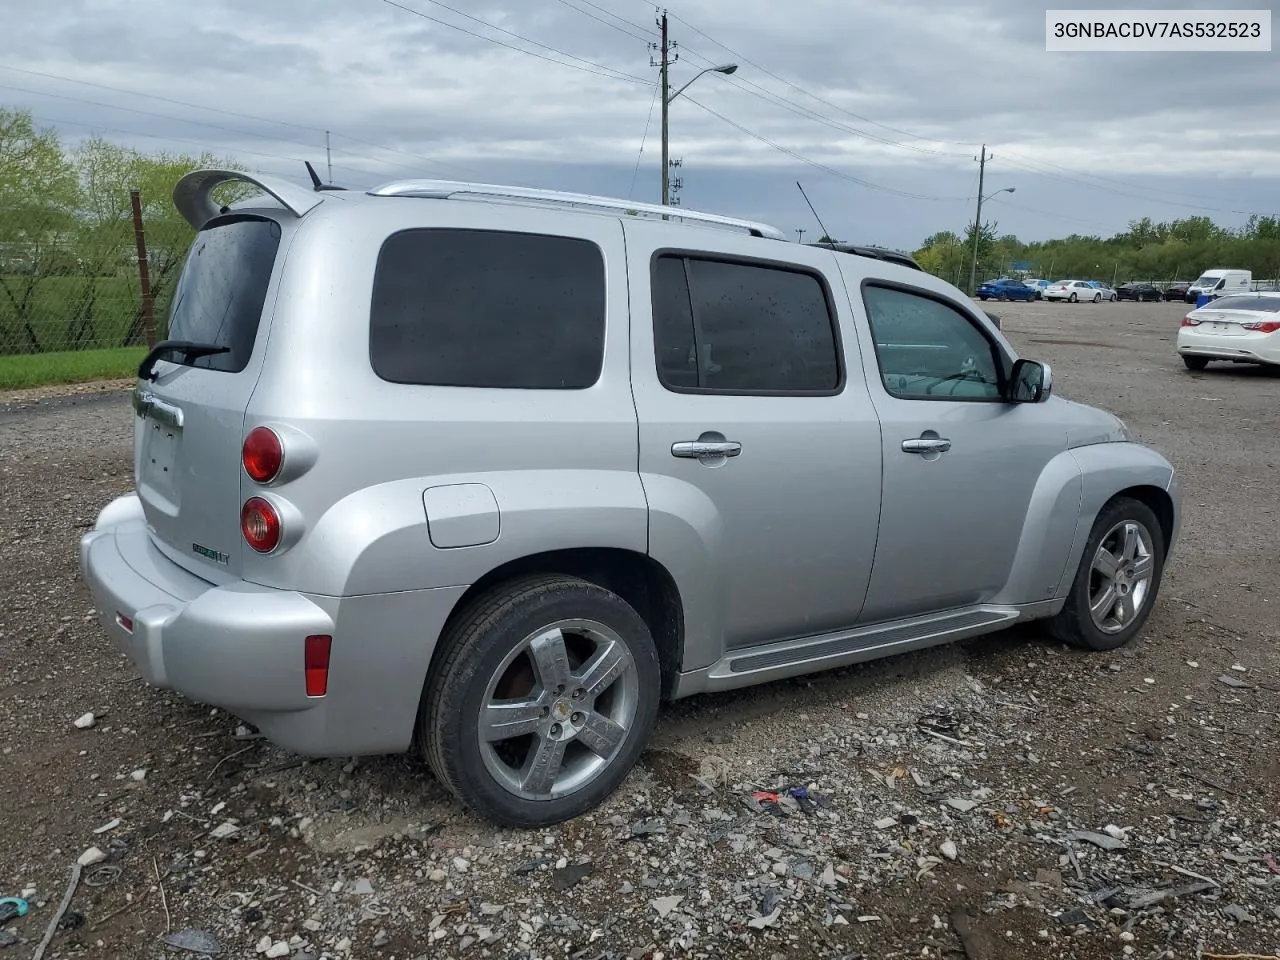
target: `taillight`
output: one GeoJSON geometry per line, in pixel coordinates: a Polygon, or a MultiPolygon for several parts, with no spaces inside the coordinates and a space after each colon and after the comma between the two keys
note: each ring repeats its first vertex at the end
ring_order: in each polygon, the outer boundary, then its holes
{"type": "Polygon", "coordinates": [[[1196,326],[1200,324],[1200,320],[1187,315],[1182,319],[1181,324],[1182,327],[1196,326]]]}
{"type": "Polygon", "coordinates": [[[244,441],[242,448],[242,464],[247,475],[257,483],[267,484],[278,475],[284,461],[284,452],[281,440],[274,430],[260,425],[249,432],[244,441]]]}
{"type": "Polygon", "coordinates": [[[241,518],[242,533],[247,543],[258,553],[270,553],[278,546],[281,536],[281,523],[279,515],[271,503],[262,498],[254,497],[246,501],[242,507],[241,518]]]}
{"type": "Polygon", "coordinates": [[[1272,333],[1280,331],[1280,321],[1271,320],[1241,323],[1243,328],[1252,331],[1266,333],[1272,333]]]}
{"type": "Polygon", "coordinates": [[[304,649],[304,669],[306,693],[308,697],[321,697],[326,696],[331,646],[331,635],[313,635],[305,638],[304,649]]]}

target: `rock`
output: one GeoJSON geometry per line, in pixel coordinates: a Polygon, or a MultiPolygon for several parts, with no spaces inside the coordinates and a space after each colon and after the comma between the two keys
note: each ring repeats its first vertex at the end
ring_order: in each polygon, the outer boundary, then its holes
{"type": "Polygon", "coordinates": [[[446,871],[437,868],[432,870],[428,875],[428,879],[432,882],[437,883],[441,883],[447,880],[448,875],[446,871]]]}
{"type": "Polygon", "coordinates": [[[786,876],[789,871],[787,864],[782,862],[775,862],[771,868],[772,873],[777,876],[782,877],[786,876]]]}
{"type": "Polygon", "coordinates": [[[94,835],[100,835],[108,832],[119,826],[121,822],[121,818],[115,818],[107,823],[93,830],[94,835]]]}
{"type": "Polygon", "coordinates": [[[1226,686],[1237,689],[1244,689],[1251,688],[1251,685],[1246,682],[1225,674],[1220,676],[1216,679],[1226,686]]]}
{"type": "Polygon", "coordinates": [[[684,896],[673,895],[655,899],[650,901],[650,905],[658,914],[660,918],[665,918],[682,903],[684,896]]]}
{"type": "Polygon", "coordinates": [[[452,864],[455,870],[461,873],[465,873],[469,868],[469,861],[461,857],[454,857],[452,860],[452,864]]]}
{"type": "Polygon", "coordinates": [[[211,956],[220,953],[221,948],[215,937],[206,931],[193,928],[189,928],[166,935],[164,942],[170,947],[194,953],[211,956]]]}
{"type": "Polygon", "coordinates": [[[1076,925],[1090,923],[1089,918],[1081,908],[1077,908],[1058,914],[1055,919],[1060,923],[1066,925],[1076,925]]]}
{"type": "Polygon", "coordinates": [[[1233,903],[1223,908],[1223,914],[1240,923],[1253,923],[1254,919],[1247,909],[1238,904],[1233,903]]]}
{"type": "Polygon", "coordinates": [[[80,855],[77,861],[82,867],[88,867],[103,862],[106,858],[106,854],[99,847],[94,846],[87,849],[80,855]]]}
{"type": "Polygon", "coordinates": [[[342,937],[334,946],[335,950],[341,953],[349,953],[351,949],[352,943],[349,937],[342,937]]]}
{"type": "Polygon", "coordinates": [[[130,777],[134,782],[141,782],[145,780],[148,770],[139,768],[131,772],[130,777]]]}
{"type": "Polygon", "coordinates": [[[233,835],[239,831],[240,827],[228,820],[212,830],[210,836],[215,839],[225,839],[233,835]]]}
{"type": "Polygon", "coordinates": [[[371,881],[367,878],[360,878],[348,884],[347,892],[354,895],[363,896],[373,895],[374,891],[371,881]]]}
{"type": "Polygon", "coordinates": [[[1109,851],[1124,849],[1128,846],[1124,841],[1104,833],[1080,830],[1073,830],[1068,835],[1070,839],[1087,842],[1109,851]]]}
{"type": "Polygon", "coordinates": [[[977,802],[962,798],[951,798],[944,801],[947,805],[960,812],[965,813],[970,811],[979,805],[977,802]]]}
{"type": "Polygon", "coordinates": [[[594,865],[589,862],[578,864],[568,864],[562,868],[552,870],[552,888],[559,891],[568,890],[594,871],[594,865]]]}
{"type": "Polygon", "coordinates": [[[30,900],[35,897],[38,891],[36,887],[32,886],[28,886],[23,888],[20,894],[21,899],[30,900]]]}
{"type": "Polygon", "coordinates": [[[312,933],[320,931],[323,925],[317,920],[313,918],[308,918],[303,921],[302,927],[312,933]]]}
{"type": "Polygon", "coordinates": [[[4,950],[17,944],[20,939],[17,934],[9,930],[0,930],[0,950],[4,950]]]}
{"type": "Polygon", "coordinates": [[[822,885],[830,887],[835,885],[836,881],[836,874],[833,864],[828,863],[821,874],[820,880],[822,885]]]}
{"type": "Polygon", "coordinates": [[[886,830],[898,824],[898,819],[894,817],[885,817],[876,820],[873,824],[877,829],[886,830]]]}
{"type": "Polygon", "coordinates": [[[94,727],[96,723],[96,718],[94,712],[87,712],[73,722],[74,727],[78,729],[85,730],[94,727]]]}
{"type": "Polygon", "coordinates": [[[255,951],[260,954],[264,953],[272,947],[273,942],[270,936],[264,936],[256,943],[255,951]]]}
{"type": "Polygon", "coordinates": [[[958,848],[955,842],[950,840],[946,840],[940,844],[939,849],[940,853],[949,860],[955,861],[958,857],[958,848]]]}
{"type": "Polygon", "coordinates": [[[1114,839],[1123,840],[1127,839],[1128,828],[1122,828],[1113,824],[1109,824],[1103,828],[1103,832],[1114,839]]]}
{"type": "Polygon", "coordinates": [[[386,929],[379,929],[372,942],[372,947],[379,949],[389,944],[391,939],[386,929]]]}
{"type": "Polygon", "coordinates": [[[748,921],[748,926],[753,929],[761,930],[776,924],[781,914],[782,906],[778,906],[768,915],[753,918],[748,921]]]}
{"type": "Polygon", "coordinates": [[[282,958],[290,955],[291,951],[288,943],[284,941],[278,941],[273,944],[265,951],[264,956],[270,960],[275,960],[275,958],[282,958]]]}
{"type": "Polygon", "coordinates": [[[791,869],[791,875],[799,879],[805,880],[812,879],[814,872],[813,864],[806,860],[801,860],[792,864],[791,869]]]}
{"type": "Polygon", "coordinates": [[[484,916],[495,916],[502,913],[505,908],[502,904],[494,904],[485,902],[480,904],[480,913],[484,916]]]}

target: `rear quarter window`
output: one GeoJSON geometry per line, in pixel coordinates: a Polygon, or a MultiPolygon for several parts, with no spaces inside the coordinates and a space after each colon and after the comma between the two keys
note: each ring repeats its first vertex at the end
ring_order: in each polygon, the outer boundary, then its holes
{"type": "MultiPolygon", "coordinates": [[[[228,347],[229,352],[196,359],[188,365],[228,372],[241,372],[248,363],[257,335],[281,237],[280,224],[264,217],[234,215],[213,220],[198,233],[189,251],[170,308],[167,338],[228,347]]],[[[164,359],[179,363],[179,358],[171,355],[164,359]]]]}
{"type": "Polygon", "coordinates": [[[602,367],[606,319],[606,290],[603,254],[596,244],[582,239],[501,231],[426,228],[403,231],[388,238],[380,251],[375,274],[370,322],[370,361],[376,374],[386,381],[409,384],[520,389],[586,389],[598,381],[602,367]]]}

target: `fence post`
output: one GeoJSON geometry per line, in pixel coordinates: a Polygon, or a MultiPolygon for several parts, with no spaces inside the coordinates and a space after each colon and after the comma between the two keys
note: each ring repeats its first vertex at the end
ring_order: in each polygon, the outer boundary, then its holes
{"type": "Polygon", "coordinates": [[[149,278],[149,264],[142,215],[139,191],[135,189],[130,191],[136,245],[144,328],[148,349],[155,347],[156,338],[154,309],[154,301],[149,278]]]}

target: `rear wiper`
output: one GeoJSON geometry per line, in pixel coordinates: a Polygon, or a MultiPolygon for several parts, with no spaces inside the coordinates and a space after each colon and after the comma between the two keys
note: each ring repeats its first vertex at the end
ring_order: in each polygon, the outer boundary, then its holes
{"type": "Polygon", "coordinates": [[[154,381],[156,377],[154,370],[155,363],[166,356],[175,354],[179,355],[184,363],[189,363],[198,358],[231,352],[230,347],[214,344],[180,340],[166,340],[158,343],[148,353],[139,366],[138,377],[143,380],[154,381]]]}

